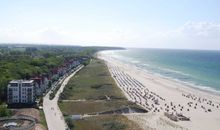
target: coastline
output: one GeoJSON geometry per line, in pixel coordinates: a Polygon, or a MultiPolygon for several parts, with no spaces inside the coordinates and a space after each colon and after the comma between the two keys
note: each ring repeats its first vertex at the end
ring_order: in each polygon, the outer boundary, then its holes
{"type": "MultiPolygon", "coordinates": [[[[159,77],[163,79],[169,80],[173,82],[177,82],[176,83],[184,85],[184,86],[190,88],[188,89],[193,89],[195,91],[199,91],[213,95],[218,96],[220,96],[220,91],[207,86],[201,85],[196,85],[192,83],[190,83],[186,81],[182,81],[178,79],[170,78],[172,77],[167,77],[157,73],[151,72],[148,71],[139,67],[134,65],[129,65],[131,66],[138,70],[143,71],[148,74],[154,75],[159,77]]],[[[124,64],[123,62],[122,64],[124,64]]]]}
{"type": "MultiPolygon", "coordinates": [[[[169,77],[163,76],[163,75],[151,72],[149,72],[137,66],[131,65],[128,66],[134,67],[137,70],[143,71],[144,73],[156,76],[156,77],[160,77],[162,79],[168,80],[178,84],[184,85],[183,86],[194,91],[197,91],[206,93],[210,95],[214,95],[219,97],[220,95],[220,91],[218,90],[216,90],[210,87],[201,85],[196,85],[192,83],[187,83],[189,82],[178,80],[180,79],[176,79],[169,77]]],[[[120,62],[123,64],[126,64],[124,63],[120,62]]]]}
{"type": "MultiPolygon", "coordinates": [[[[131,62],[129,62],[126,60],[120,61],[120,63],[125,64],[134,68],[137,70],[140,70],[146,72],[148,74],[150,74],[158,76],[162,78],[163,79],[172,80],[170,81],[176,82],[183,85],[193,89],[201,91],[212,94],[213,95],[220,96],[220,89],[218,89],[214,86],[213,86],[206,84],[202,84],[202,83],[191,80],[186,80],[183,78],[190,78],[188,77],[182,77],[183,80],[179,79],[181,78],[177,78],[174,76],[161,74],[161,73],[157,71],[155,73],[155,68],[146,68],[145,65],[150,66],[152,66],[151,65],[147,63],[139,64],[135,64],[140,62],[141,61],[132,59],[131,62]]],[[[168,71],[178,73],[182,75],[190,75],[190,74],[183,72],[185,73],[171,69],[163,68],[159,68],[160,72],[162,70],[168,70],[168,71]]],[[[113,56],[111,56],[111,60],[112,59],[116,61],[118,61],[122,58],[117,58],[113,56]]],[[[107,50],[103,51],[98,52],[100,53],[105,52],[112,52],[112,50],[107,50]]],[[[106,55],[106,53],[103,54],[106,55]]],[[[163,73],[165,73],[164,71],[163,73]]],[[[170,72],[166,72],[168,73],[170,72]]]]}
{"type": "MultiPolygon", "coordinates": [[[[107,56],[100,53],[98,53],[98,58],[99,58],[105,61],[108,66],[110,71],[111,71],[112,68],[117,67],[120,71],[124,72],[144,85],[150,90],[155,93],[156,93],[167,100],[165,102],[161,102],[161,106],[165,104],[167,104],[171,102],[175,104],[181,104],[181,106],[185,108],[184,109],[180,111],[182,114],[190,118],[191,121],[187,122],[173,122],[176,124],[181,126],[182,127],[180,128],[196,130],[194,129],[205,130],[210,129],[215,130],[219,130],[220,126],[218,123],[220,120],[220,109],[209,105],[205,102],[198,103],[198,107],[197,104],[197,100],[193,100],[185,97],[185,95],[191,95],[195,97],[202,98],[200,99],[204,98],[211,101],[214,105],[216,104],[220,104],[220,96],[209,92],[199,90],[199,89],[191,87],[176,81],[165,78],[161,76],[149,73],[146,72],[136,66],[133,66],[129,64],[126,64],[107,56]],[[189,101],[196,105],[195,108],[189,107],[188,105],[189,101]],[[205,107],[206,110],[204,111],[205,110],[199,107],[205,107]],[[207,112],[208,109],[212,110],[210,111],[212,112],[207,112]]],[[[149,111],[149,114],[153,114],[154,117],[163,118],[164,118],[164,111],[163,111],[156,113],[149,111]]],[[[147,124],[149,125],[153,128],[159,129],[163,129],[164,128],[160,128],[155,125],[152,126],[152,123],[147,124]]],[[[133,100],[126,94],[125,94],[128,99],[129,100],[133,100]]],[[[143,124],[145,123],[140,123],[139,119],[137,123],[143,124]]],[[[142,104],[142,99],[140,101],[142,104]]],[[[137,120],[136,117],[134,121],[137,120]]]]}

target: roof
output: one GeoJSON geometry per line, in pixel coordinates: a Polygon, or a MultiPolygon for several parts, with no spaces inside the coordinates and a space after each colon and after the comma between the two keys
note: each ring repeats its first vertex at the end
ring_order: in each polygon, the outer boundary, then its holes
{"type": "Polygon", "coordinates": [[[36,78],[30,78],[40,85],[42,80],[42,78],[38,77],[34,77],[36,78]]]}
{"type": "Polygon", "coordinates": [[[35,81],[33,80],[14,80],[10,81],[10,83],[33,83],[35,81]]]}

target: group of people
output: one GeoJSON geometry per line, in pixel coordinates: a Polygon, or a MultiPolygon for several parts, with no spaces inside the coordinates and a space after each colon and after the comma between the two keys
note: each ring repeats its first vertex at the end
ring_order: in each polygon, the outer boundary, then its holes
{"type": "Polygon", "coordinates": [[[188,107],[195,109],[201,109],[205,111],[203,112],[212,112],[212,108],[213,109],[215,108],[220,109],[220,103],[218,104],[219,103],[214,103],[214,101],[210,100],[209,99],[196,96],[194,94],[186,93],[182,93],[182,96],[191,100],[192,101],[190,101],[187,103],[188,107]]]}
{"type": "Polygon", "coordinates": [[[164,98],[160,95],[150,90],[149,89],[148,87],[144,85],[140,82],[126,73],[121,69],[117,66],[109,65],[109,69],[113,77],[116,81],[118,85],[128,98],[128,100],[132,101],[146,109],[148,111],[154,112],[157,113],[159,112],[164,113],[168,113],[172,115],[181,115],[179,114],[190,112],[191,110],[195,110],[199,108],[203,109],[206,112],[212,112],[211,108],[216,107],[214,108],[220,109],[220,104],[217,104],[212,101],[205,98],[197,97],[195,95],[191,94],[186,94],[182,93],[182,96],[189,99],[189,102],[186,104],[169,101],[164,98]]]}
{"type": "Polygon", "coordinates": [[[164,104],[165,100],[166,99],[162,97],[154,92],[149,90],[148,88],[138,81],[119,69],[119,68],[115,66],[111,66],[110,69],[111,73],[121,89],[126,93],[128,97],[131,101],[136,103],[143,107],[147,110],[149,111],[160,112],[162,109],[162,104],[164,104]]]}

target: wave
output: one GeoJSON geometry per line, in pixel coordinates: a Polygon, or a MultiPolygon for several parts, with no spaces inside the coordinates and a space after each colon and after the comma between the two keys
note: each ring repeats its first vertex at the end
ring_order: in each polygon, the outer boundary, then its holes
{"type": "MultiPolygon", "coordinates": [[[[156,72],[146,69],[143,68],[139,66],[137,66],[136,65],[137,69],[144,71],[144,72],[152,74],[160,77],[166,79],[177,82],[177,83],[184,84],[184,85],[195,89],[199,89],[197,90],[208,92],[216,95],[220,95],[220,91],[211,87],[200,84],[197,83],[191,80],[189,80],[190,78],[185,77],[185,80],[182,80],[183,78],[182,79],[169,76],[166,76],[163,74],[156,72]]],[[[177,71],[172,71],[175,72],[177,71]]],[[[182,74],[181,72],[180,74],[182,74]]]]}
{"type": "Polygon", "coordinates": [[[184,76],[189,76],[191,75],[180,71],[175,70],[166,68],[159,68],[165,71],[172,72],[173,73],[180,74],[184,76]]]}
{"type": "Polygon", "coordinates": [[[220,95],[220,91],[211,87],[199,84],[192,81],[192,82],[183,81],[176,79],[172,79],[170,80],[174,80],[180,83],[182,83],[187,86],[190,87],[203,91],[211,93],[216,95],[220,95]]]}
{"type": "Polygon", "coordinates": [[[113,59],[118,60],[123,63],[128,64],[133,66],[139,70],[145,71],[147,73],[153,74],[161,77],[164,78],[175,81],[182,84],[186,85],[186,86],[201,90],[206,92],[210,92],[213,94],[215,94],[220,95],[220,91],[212,87],[206,85],[200,84],[193,79],[192,75],[189,74],[181,71],[179,71],[172,69],[154,65],[149,64],[144,61],[142,63],[141,61],[131,57],[129,57],[122,55],[116,51],[108,51],[111,53],[109,53],[113,59]]]}

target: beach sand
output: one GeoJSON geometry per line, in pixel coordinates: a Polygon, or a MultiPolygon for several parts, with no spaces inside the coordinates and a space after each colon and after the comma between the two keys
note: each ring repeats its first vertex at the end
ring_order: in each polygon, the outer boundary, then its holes
{"type": "Polygon", "coordinates": [[[136,122],[145,130],[153,129],[156,130],[175,130],[179,129],[198,130],[220,130],[220,96],[216,95],[196,89],[190,87],[182,83],[165,78],[161,76],[150,73],[142,70],[134,66],[123,63],[108,56],[98,52],[97,57],[105,61],[113,78],[124,93],[128,100],[136,103],[144,108],[150,112],[143,114],[128,114],[127,117],[131,120],[136,122]],[[172,119],[177,119],[177,121],[174,121],[168,118],[164,113],[170,117],[174,117],[172,119]],[[185,120],[189,119],[189,121],[182,121],[181,119],[185,120]]]}

